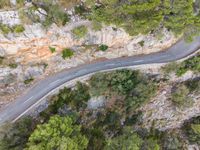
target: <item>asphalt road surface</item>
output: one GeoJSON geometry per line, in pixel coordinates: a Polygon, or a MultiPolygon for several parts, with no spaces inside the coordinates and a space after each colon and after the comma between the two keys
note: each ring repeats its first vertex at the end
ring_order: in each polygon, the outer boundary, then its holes
{"type": "Polygon", "coordinates": [[[193,42],[189,43],[188,43],[183,40],[182,40],[178,42],[168,49],[165,50],[165,51],[154,53],[147,55],[136,56],[130,57],[126,57],[114,59],[110,59],[105,61],[97,62],[90,64],[88,64],[84,65],[57,73],[55,75],[51,76],[48,77],[43,80],[40,81],[27,92],[26,93],[22,93],[21,97],[17,98],[16,101],[7,106],[5,109],[0,112],[0,124],[2,124],[6,122],[6,121],[10,121],[14,122],[15,121],[21,117],[28,111],[32,108],[33,105],[37,103],[50,92],[61,85],[71,80],[88,74],[97,72],[105,70],[113,69],[121,67],[131,66],[143,64],[162,63],[164,63],[178,60],[187,56],[193,53],[199,49],[200,47],[200,37],[196,37],[193,42]]]}

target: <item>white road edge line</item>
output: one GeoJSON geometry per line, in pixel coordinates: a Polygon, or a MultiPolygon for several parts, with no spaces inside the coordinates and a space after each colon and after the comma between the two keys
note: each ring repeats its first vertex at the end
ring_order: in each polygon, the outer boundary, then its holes
{"type": "Polygon", "coordinates": [[[132,61],[135,62],[143,62],[145,60],[138,60],[136,61],[132,61]]]}
{"type": "Polygon", "coordinates": [[[43,100],[42,97],[41,99],[32,105],[22,113],[16,118],[10,122],[13,123],[15,122],[23,116],[25,115],[23,114],[25,114],[39,103],[43,100]]]}
{"type": "MultiPolygon", "coordinates": [[[[28,108],[26,110],[13,120],[12,119],[11,123],[14,123],[28,112],[38,104],[42,101],[43,101],[44,96],[45,97],[57,89],[59,89],[62,85],[66,84],[64,83],[60,85],[51,91],[47,94],[45,95],[39,100],[28,108]]],[[[117,67],[113,69],[107,69],[99,72],[105,72],[115,70],[126,68],[127,67],[117,67]]],[[[85,76],[90,76],[100,71],[95,71],[97,72],[90,73],[81,77],[78,78],[81,78],[85,76]]],[[[70,80],[72,81],[75,79],[70,80]]],[[[69,82],[68,80],[67,82],[69,82]]]]}
{"type": "Polygon", "coordinates": [[[104,66],[114,66],[116,64],[107,64],[104,66]]]}
{"type": "Polygon", "coordinates": [[[25,103],[32,99],[33,97],[34,96],[31,97],[22,103],[25,103]]]}
{"type": "Polygon", "coordinates": [[[55,81],[51,83],[49,84],[52,85],[53,85],[61,80],[62,79],[59,79],[55,81]]]}

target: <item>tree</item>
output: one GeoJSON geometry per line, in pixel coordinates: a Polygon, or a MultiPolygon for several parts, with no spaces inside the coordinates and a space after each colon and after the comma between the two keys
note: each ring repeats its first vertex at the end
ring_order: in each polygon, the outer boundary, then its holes
{"type": "Polygon", "coordinates": [[[90,99],[89,88],[87,85],[80,82],[77,82],[76,87],[73,91],[73,99],[71,101],[70,105],[78,109],[82,107],[83,108],[87,106],[87,101],[90,99]]]}
{"type": "Polygon", "coordinates": [[[99,22],[110,25],[116,25],[117,27],[121,27],[125,29],[127,33],[131,35],[146,34],[154,31],[160,28],[165,27],[169,30],[173,31],[177,35],[184,34],[185,38],[191,40],[193,36],[199,34],[200,28],[200,21],[199,14],[195,16],[193,9],[193,0],[151,0],[126,0],[122,1],[118,0],[103,0],[99,1],[95,0],[86,0],[85,5],[89,12],[88,18],[94,21],[99,22]]]}
{"type": "Polygon", "coordinates": [[[44,21],[39,19],[39,22],[42,22],[43,26],[48,27],[53,23],[54,23],[59,26],[63,26],[64,25],[69,21],[69,17],[67,13],[56,3],[53,2],[53,0],[42,0],[42,3],[41,3],[37,1],[33,2],[32,4],[34,5],[35,9],[39,11],[40,12],[39,8],[45,10],[46,13],[43,13],[44,17],[45,15],[45,19],[44,21]]]}
{"type": "Polygon", "coordinates": [[[5,126],[1,126],[0,131],[0,150],[20,150],[24,149],[26,142],[27,144],[28,138],[31,134],[31,133],[35,127],[35,124],[33,123],[33,119],[29,117],[26,117],[19,120],[13,124],[5,124],[5,126]]]}
{"type": "Polygon", "coordinates": [[[76,125],[74,121],[69,117],[61,117],[57,115],[56,115],[52,117],[51,117],[48,123],[42,124],[43,125],[38,125],[34,132],[31,135],[27,144],[27,150],[51,150],[55,149],[66,150],[83,150],[87,148],[88,140],[85,136],[81,134],[81,127],[80,125],[76,125]]]}
{"type": "Polygon", "coordinates": [[[130,127],[126,127],[128,128],[125,128],[123,134],[113,138],[113,139],[108,140],[107,144],[105,148],[105,150],[140,150],[141,144],[142,146],[143,141],[137,134],[132,131],[130,127]]]}
{"type": "Polygon", "coordinates": [[[200,144],[200,116],[192,118],[188,121],[186,122],[185,122],[183,127],[182,128],[189,142],[194,144],[195,143],[200,144]]]}
{"type": "Polygon", "coordinates": [[[165,132],[162,138],[162,149],[167,150],[187,150],[186,142],[185,141],[181,135],[175,131],[170,131],[172,132],[165,132]]]}
{"type": "Polygon", "coordinates": [[[146,150],[160,150],[161,149],[158,143],[158,140],[155,139],[151,137],[152,138],[147,139],[143,145],[143,149],[146,150]]]}

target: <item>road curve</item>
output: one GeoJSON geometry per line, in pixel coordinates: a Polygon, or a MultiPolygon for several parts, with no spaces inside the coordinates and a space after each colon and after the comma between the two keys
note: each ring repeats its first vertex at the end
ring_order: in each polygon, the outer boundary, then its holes
{"type": "Polygon", "coordinates": [[[199,49],[200,47],[200,37],[196,37],[191,43],[186,43],[183,39],[164,51],[150,54],[146,55],[119,58],[106,60],[106,61],[91,63],[93,64],[88,64],[84,65],[57,73],[54,75],[48,77],[43,80],[40,81],[26,93],[25,93],[14,102],[5,108],[0,114],[0,124],[2,124],[6,122],[7,121],[12,121],[22,116],[30,107],[36,103],[43,97],[56,88],[61,85],[71,80],[88,74],[93,73],[100,71],[111,69],[122,67],[138,65],[143,64],[160,63],[164,63],[173,61],[178,60],[187,56],[193,53],[199,49]]]}

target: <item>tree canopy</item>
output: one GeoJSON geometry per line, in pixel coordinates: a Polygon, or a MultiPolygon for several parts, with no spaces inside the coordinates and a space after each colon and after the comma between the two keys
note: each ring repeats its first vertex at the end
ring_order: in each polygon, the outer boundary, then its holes
{"type": "Polygon", "coordinates": [[[172,0],[174,1],[168,0],[127,0],[123,1],[117,0],[107,0],[95,1],[87,0],[85,4],[90,10],[89,16],[88,16],[90,20],[101,22],[105,24],[112,24],[125,29],[130,35],[145,34],[155,30],[160,27],[165,27],[173,32],[178,35],[184,33],[187,38],[191,38],[191,36],[197,34],[199,30],[200,24],[200,19],[199,14],[195,15],[195,12],[193,6],[193,0],[172,0]]]}
{"type": "Polygon", "coordinates": [[[34,131],[29,138],[29,143],[28,141],[26,150],[51,150],[55,149],[66,150],[83,150],[87,148],[88,141],[86,137],[85,136],[81,134],[80,129],[81,131],[81,126],[74,124],[74,121],[69,117],[61,117],[56,115],[56,116],[51,117],[48,123],[42,124],[37,126],[37,127],[34,131]]]}

